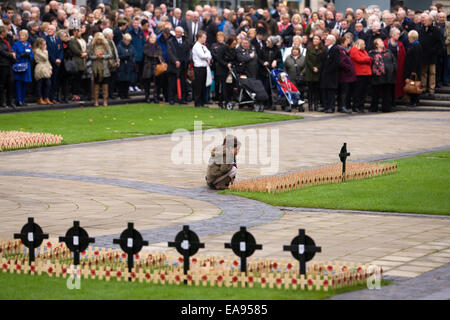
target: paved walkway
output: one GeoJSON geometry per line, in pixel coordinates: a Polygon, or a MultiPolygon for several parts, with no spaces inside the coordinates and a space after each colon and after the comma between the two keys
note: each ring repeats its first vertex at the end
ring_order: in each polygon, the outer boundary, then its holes
{"type": "MultiPolygon", "coordinates": [[[[171,160],[171,152],[178,143],[166,135],[14,152],[0,153],[0,237],[5,238],[18,231],[28,216],[34,216],[37,221],[52,238],[63,234],[76,218],[96,238],[96,245],[111,246],[111,239],[124,229],[127,221],[134,221],[136,226],[151,243],[150,249],[167,249],[167,243],[184,224],[189,224],[207,245],[202,254],[230,255],[230,251],[222,246],[241,225],[246,225],[264,247],[255,257],[291,258],[280,249],[296,235],[298,228],[304,228],[322,248],[322,253],[315,256],[318,262],[331,260],[380,264],[389,276],[416,277],[450,262],[450,219],[443,217],[411,216],[371,213],[361,214],[357,212],[303,209],[283,210],[251,200],[217,194],[204,188],[205,163],[178,165],[171,160]]],[[[450,149],[450,112],[399,112],[389,114],[351,115],[329,115],[306,113],[306,120],[243,127],[239,137],[244,137],[250,130],[279,129],[279,173],[338,162],[337,154],[343,142],[347,142],[352,160],[379,159],[408,155],[423,149],[450,149]]],[[[239,160],[239,179],[261,175],[262,165],[250,164],[248,155],[244,151],[239,160]]]]}

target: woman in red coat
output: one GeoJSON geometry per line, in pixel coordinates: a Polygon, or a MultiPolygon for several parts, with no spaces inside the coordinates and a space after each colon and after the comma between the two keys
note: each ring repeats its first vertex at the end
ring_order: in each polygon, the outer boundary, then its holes
{"type": "Polygon", "coordinates": [[[353,107],[355,112],[364,113],[364,104],[368,90],[371,79],[372,73],[372,69],[371,67],[372,61],[370,57],[365,49],[365,41],[359,38],[349,52],[351,58],[354,65],[355,73],[357,79],[355,83],[355,87],[353,99],[354,102],[353,107]]]}
{"type": "Polygon", "coordinates": [[[385,40],[384,41],[385,47],[391,51],[397,60],[397,69],[396,78],[395,91],[393,100],[395,105],[395,98],[397,98],[405,96],[404,88],[405,82],[403,78],[404,68],[406,53],[405,48],[403,44],[399,39],[401,33],[398,28],[393,27],[390,31],[390,38],[385,40]]]}

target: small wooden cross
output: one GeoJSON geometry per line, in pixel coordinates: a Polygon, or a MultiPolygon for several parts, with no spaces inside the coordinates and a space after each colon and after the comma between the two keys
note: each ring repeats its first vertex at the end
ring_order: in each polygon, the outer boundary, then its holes
{"type": "Polygon", "coordinates": [[[349,155],[350,157],[350,153],[348,152],[347,151],[347,145],[345,142],[341,149],[339,155],[341,161],[343,165],[342,166],[342,181],[345,181],[346,163],[346,160],[349,155]]]}

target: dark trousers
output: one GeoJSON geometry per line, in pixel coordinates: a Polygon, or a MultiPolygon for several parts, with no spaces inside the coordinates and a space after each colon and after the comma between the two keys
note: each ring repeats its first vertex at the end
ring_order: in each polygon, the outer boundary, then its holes
{"type": "Polygon", "coordinates": [[[157,81],[156,82],[156,78],[154,75],[150,78],[144,79],[142,80],[144,87],[145,93],[145,97],[148,98],[149,98],[150,94],[150,90],[152,86],[153,88],[153,95],[154,99],[158,99],[158,93],[157,95],[158,90],[157,81]]]}
{"type": "Polygon", "coordinates": [[[207,68],[205,67],[194,67],[194,74],[195,78],[193,82],[193,90],[194,100],[195,106],[202,106],[206,104],[206,88],[207,68]]]}
{"type": "Polygon", "coordinates": [[[118,77],[118,72],[116,71],[112,72],[111,71],[110,83],[108,84],[109,96],[110,97],[114,97],[117,87],[118,77]]]}
{"type": "Polygon", "coordinates": [[[7,104],[11,104],[11,96],[13,92],[13,86],[12,73],[11,66],[0,66],[0,106],[4,104],[3,95],[3,91],[6,90],[5,95],[7,104]]]}
{"type": "Polygon", "coordinates": [[[169,97],[168,78],[168,73],[166,72],[161,75],[157,77],[156,76],[157,88],[157,93],[158,99],[161,92],[162,91],[165,101],[167,102],[169,101],[169,97]]]}
{"type": "MultiPolygon", "coordinates": [[[[168,94],[169,102],[173,102],[177,100],[178,100],[177,89],[177,74],[175,73],[169,73],[168,76],[168,94]]],[[[186,70],[185,66],[181,65],[179,69],[180,73],[179,78],[180,78],[181,92],[181,99],[180,103],[186,101],[186,70]]],[[[205,69],[205,84],[206,82],[206,67],[205,69]]],[[[206,94],[205,92],[205,96],[206,98],[206,94]]]]}
{"type": "Polygon", "coordinates": [[[46,99],[49,97],[49,93],[51,86],[51,79],[49,78],[42,78],[37,81],[37,94],[38,98],[46,99]]]}
{"type": "Polygon", "coordinates": [[[75,76],[74,74],[70,74],[66,72],[60,72],[60,81],[62,92],[63,99],[69,99],[70,92],[74,93],[73,92],[73,85],[75,81],[75,76]],[[71,88],[72,85],[72,90],[70,90],[71,88]]]}
{"type": "Polygon", "coordinates": [[[310,109],[314,108],[317,109],[319,104],[320,98],[320,88],[318,80],[317,82],[308,82],[308,104],[310,109]]]}
{"type": "Polygon", "coordinates": [[[52,68],[51,85],[51,91],[50,89],[49,99],[52,101],[54,101],[56,97],[55,94],[57,95],[59,88],[59,71],[60,67],[52,64],[52,68]]]}
{"type": "Polygon", "coordinates": [[[266,107],[273,107],[272,90],[271,86],[271,82],[267,75],[266,75],[263,77],[259,78],[262,82],[269,98],[267,103],[266,107]]]}
{"type": "Polygon", "coordinates": [[[409,94],[410,100],[410,104],[413,105],[417,105],[419,103],[420,95],[414,94],[409,94]]]}
{"type": "Polygon", "coordinates": [[[337,89],[329,88],[322,88],[323,106],[325,110],[330,110],[334,111],[336,103],[336,95],[337,89]]]}
{"type": "Polygon", "coordinates": [[[395,90],[395,84],[382,84],[378,85],[373,85],[372,88],[372,99],[370,111],[374,112],[378,111],[378,110],[379,99],[381,95],[382,101],[382,111],[385,112],[391,112],[392,110],[393,105],[392,100],[392,91],[395,90]]]}
{"type": "Polygon", "coordinates": [[[367,93],[371,79],[371,76],[357,76],[357,80],[354,84],[353,95],[353,105],[354,111],[359,110],[363,110],[364,108],[364,104],[366,99],[367,93]]]}
{"type": "Polygon", "coordinates": [[[338,87],[337,98],[338,111],[341,111],[345,106],[346,108],[348,107],[347,103],[347,99],[349,95],[349,91],[350,83],[339,83],[338,87]]]}
{"type": "Polygon", "coordinates": [[[119,97],[122,99],[128,99],[129,97],[129,90],[130,82],[128,81],[120,81],[119,84],[118,89],[119,93],[119,97]]]}
{"type": "Polygon", "coordinates": [[[225,100],[225,84],[226,76],[224,75],[215,75],[215,95],[217,102],[218,100],[219,105],[223,105],[223,101],[225,100]]]}

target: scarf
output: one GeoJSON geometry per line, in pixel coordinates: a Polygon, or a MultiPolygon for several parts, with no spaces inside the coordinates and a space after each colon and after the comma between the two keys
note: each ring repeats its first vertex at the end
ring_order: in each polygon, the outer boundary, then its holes
{"type": "Polygon", "coordinates": [[[373,68],[373,73],[377,76],[381,76],[385,75],[385,67],[383,59],[384,50],[383,52],[377,52],[379,51],[375,52],[373,65],[372,70],[373,68]]]}

